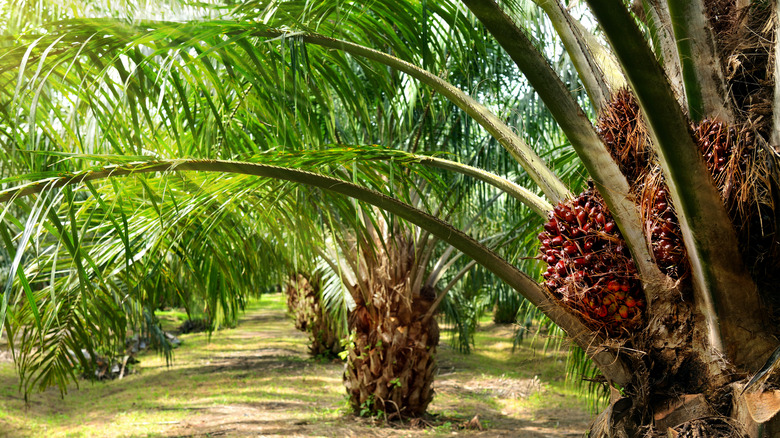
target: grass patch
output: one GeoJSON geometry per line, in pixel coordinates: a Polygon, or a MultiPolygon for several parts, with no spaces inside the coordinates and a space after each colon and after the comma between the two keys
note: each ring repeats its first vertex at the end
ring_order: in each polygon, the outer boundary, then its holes
{"type": "MultiPolygon", "coordinates": [[[[169,368],[162,357],[153,352],[144,354],[136,368],[138,372],[119,380],[104,382],[82,381],[70,387],[64,400],[56,389],[30,395],[29,407],[25,405],[18,388],[18,378],[12,363],[0,361],[0,435],[42,437],[115,437],[288,435],[321,436],[369,435],[446,436],[477,414],[493,433],[523,436],[559,436],[584,432],[589,420],[584,400],[564,385],[565,354],[559,351],[542,352],[525,342],[512,354],[511,327],[484,324],[476,336],[476,347],[472,355],[461,355],[442,343],[438,354],[440,373],[436,381],[437,394],[429,409],[426,429],[413,429],[409,424],[393,425],[352,417],[347,409],[341,377],[343,363],[317,360],[307,356],[307,337],[296,330],[285,315],[285,300],[278,293],[250,302],[236,329],[221,329],[213,334],[197,333],[181,335],[182,346],[175,351],[173,362],[169,368]]],[[[167,311],[160,314],[167,324],[180,324],[186,316],[183,312],[167,311]]]]}
{"type": "Polygon", "coordinates": [[[177,329],[182,323],[188,319],[188,315],[184,310],[180,309],[169,309],[167,310],[154,312],[160,321],[163,330],[168,331],[173,331],[177,329]]]}

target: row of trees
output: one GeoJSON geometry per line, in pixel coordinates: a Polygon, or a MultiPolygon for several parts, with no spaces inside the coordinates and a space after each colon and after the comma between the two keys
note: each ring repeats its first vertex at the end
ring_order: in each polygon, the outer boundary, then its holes
{"type": "Polygon", "coordinates": [[[487,0],[312,3],[256,0],[234,5],[165,6],[177,21],[164,21],[154,9],[69,9],[70,18],[55,4],[7,12],[2,67],[3,212],[2,231],[10,269],[0,314],[26,387],[63,384],[72,373],[70,350],[119,342],[127,327],[151,321],[157,293],[196,294],[214,315],[231,313],[246,290],[260,290],[315,259],[328,260],[357,305],[349,319],[353,334],[346,382],[354,404],[418,415],[428,406],[437,333],[432,315],[451,283],[474,262],[489,270],[562,328],[593,362],[614,394],[593,428],[594,437],[651,435],[702,423],[715,432],[756,436],[774,433],[773,391],[753,375],[772,383],[768,360],[777,342],[775,275],[778,271],[775,204],[780,123],[775,112],[780,96],[775,87],[778,14],[776,2],[719,0],[623,2],[589,0],[587,8],[540,0],[532,4],[487,0]],[[441,268],[456,250],[466,256],[447,275],[441,268]],[[543,219],[541,263],[533,262],[536,234],[543,219]],[[588,174],[593,187],[578,196],[582,181],[569,168],[588,174]]]}

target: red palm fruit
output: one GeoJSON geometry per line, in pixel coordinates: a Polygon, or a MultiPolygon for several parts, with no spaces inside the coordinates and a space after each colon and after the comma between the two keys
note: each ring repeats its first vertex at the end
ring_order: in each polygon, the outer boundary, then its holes
{"type": "Polygon", "coordinates": [[[623,318],[628,318],[628,307],[625,305],[621,305],[618,310],[618,314],[623,318]]]}
{"type": "MultiPolygon", "coordinates": [[[[591,264],[593,261],[595,257],[593,253],[587,253],[584,258],[585,264],[591,264]]],[[[575,261],[576,263],[576,260],[575,261]]]]}
{"type": "Polygon", "coordinates": [[[617,311],[630,298],[635,302],[641,297],[636,271],[619,231],[601,197],[592,186],[573,200],[559,204],[546,222],[540,251],[548,265],[544,277],[547,290],[582,317],[586,323],[602,328],[615,335],[625,335],[640,322],[642,318],[625,319],[617,311]]]}

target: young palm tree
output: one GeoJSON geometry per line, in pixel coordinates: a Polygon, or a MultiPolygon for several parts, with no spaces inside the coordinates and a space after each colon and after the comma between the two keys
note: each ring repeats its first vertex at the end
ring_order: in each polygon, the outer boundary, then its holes
{"type": "MultiPolygon", "coordinates": [[[[580,21],[558,1],[538,1],[578,71],[574,80],[587,91],[588,105],[579,102],[547,60],[554,48],[518,14],[519,1],[462,0],[472,15],[452,2],[377,2],[367,6],[346,1],[338,8],[291,2],[250,2],[233,10],[229,20],[176,25],[165,23],[68,22],[9,49],[3,54],[4,101],[5,183],[33,182],[6,190],[1,199],[16,203],[5,212],[17,228],[3,227],[7,248],[18,248],[12,267],[18,286],[6,288],[3,301],[20,307],[4,323],[34,322],[42,333],[52,317],[40,314],[21,259],[38,223],[50,224],[55,239],[68,248],[76,264],[85,256],[75,241],[81,236],[71,186],[88,188],[106,177],[119,187],[119,175],[166,172],[207,171],[285,179],[354,197],[396,214],[451,244],[496,274],[552,319],[589,355],[614,393],[610,404],[593,427],[594,436],[680,435],[700,427],[727,435],[769,436],[778,430],[772,382],[776,363],[775,287],[771,275],[777,272],[774,201],[780,126],[776,110],[780,97],[774,82],[778,69],[777,4],[764,1],[649,1],[630,9],[621,1],[589,1],[580,21]],[[512,193],[549,221],[542,237],[549,272],[544,286],[457,229],[413,207],[403,196],[386,190],[371,171],[333,171],[346,163],[381,159],[417,170],[419,163],[468,174],[507,190],[509,183],[483,171],[450,162],[373,148],[306,152],[306,160],[270,153],[243,163],[254,151],[305,143],[317,147],[324,131],[341,141],[361,143],[363,132],[399,125],[372,126],[368,103],[384,92],[402,101],[411,94],[396,93],[400,72],[424,84],[454,104],[495,138],[527,173],[546,199],[517,188],[512,193]],[[449,66],[456,70],[483,38],[474,18],[493,36],[546,105],[583,163],[595,187],[576,199],[521,136],[473,98],[445,80],[449,66]],[[276,68],[290,56],[308,65],[304,72],[276,68]],[[99,155],[107,152],[133,156],[139,163],[99,155]],[[596,22],[608,45],[582,23],[596,22]],[[63,207],[50,209],[50,199],[36,194],[54,194],[63,207]],[[278,94],[288,80],[294,85],[291,95],[278,94]],[[120,163],[114,168],[93,167],[105,161],[120,163]],[[588,118],[590,107],[602,115],[598,121],[588,118]],[[329,120],[313,108],[331,109],[329,120]],[[283,96],[287,105],[268,104],[283,96]],[[58,212],[71,219],[62,226],[58,212]]],[[[87,296],[86,274],[99,275],[98,263],[76,269],[87,296]]],[[[400,117],[395,105],[375,110],[400,117]]],[[[470,90],[481,101],[491,100],[479,90],[470,90]]]]}

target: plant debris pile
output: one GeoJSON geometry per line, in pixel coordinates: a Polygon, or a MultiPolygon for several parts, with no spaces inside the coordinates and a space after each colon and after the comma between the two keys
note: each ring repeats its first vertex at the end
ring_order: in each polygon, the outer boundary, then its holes
{"type": "Polygon", "coordinates": [[[205,318],[186,319],[177,329],[178,333],[181,334],[195,333],[206,332],[211,330],[212,325],[211,321],[205,318]]]}
{"type": "Polygon", "coordinates": [[[659,431],[654,429],[644,436],[648,438],[664,438],[672,436],[679,438],[746,438],[746,435],[740,432],[741,427],[733,421],[724,417],[717,417],[713,416],[685,422],[665,431],[659,431]]]}

